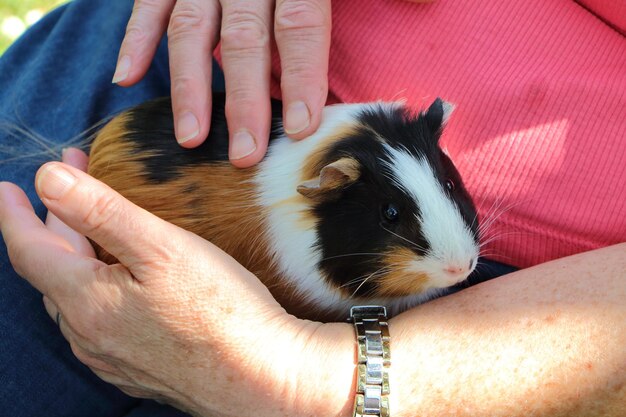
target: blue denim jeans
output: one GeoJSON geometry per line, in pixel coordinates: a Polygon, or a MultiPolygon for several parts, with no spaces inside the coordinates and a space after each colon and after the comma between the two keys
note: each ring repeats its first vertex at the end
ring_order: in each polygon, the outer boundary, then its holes
{"type": "MultiPolygon", "coordinates": [[[[0,180],[15,182],[26,191],[40,217],[45,216],[45,208],[35,194],[33,182],[36,169],[45,161],[59,158],[62,147],[74,144],[84,144],[87,130],[108,116],[148,99],[169,94],[169,69],[165,42],[161,43],[156,58],[145,79],[136,86],[126,89],[111,84],[118,51],[133,4],[132,0],[78,0],[52,12],[23,35],[0,59],[0,180]]],[[[73,357],[69,346],[43,308],[40,294],[14,272],[7,258],[4,242],[0,240],[0,392],[0,415],[13,417],[56,416],[97,417],[129,416],[138,417],[187,415],[170,407],[129,397],[114,387],[103,382],[73,357]]]]}
{"type": "MultiPolygon", "coordinates": [[[[65,146],[87,144],[85,139],[97,123],[121,110],[155,97],[168,95],[170,89],[167,51],[164,38],[149,72],[139,84],[130,88],[124,88],[111,84],[118,51],[132,7],[132,0],[76,0],[55,10],[24,34],[0,59],[0,180],[14,182],[25,190],[41,219],[45,214],[45,208],[35,194],[33,182],[36,169],[46,161],[59,158],[61,149],[65,146]]],[[[25,416],[109,417],[126,416],[138,417],[181,416],[185,414],[170,407],[128,397],[116,388],[101,381],[87,368],[75,359],[55,324],[46,314],[39,293],[13,271],[7,257],[4,242],[0,242],[0,415],[16,417],[25,416]]],[[[475,275],[470,282],[474,283],[510,271],[506,266],[489,263],[483,272],[475,275]]],[[[215,67],[213,89],[223,91],[224,83],[220,69],[215,67]]]]}

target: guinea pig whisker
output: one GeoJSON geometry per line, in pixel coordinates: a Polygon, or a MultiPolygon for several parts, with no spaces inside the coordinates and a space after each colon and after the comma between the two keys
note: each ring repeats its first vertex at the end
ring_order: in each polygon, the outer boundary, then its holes
{"type": "MultiPolygon", "coordinates": [[[[479,213],[477,209],[469,229],[473,228],[476,223],[477,225],[477,233],[480,240],[480,230],[483,222],[479,222],[479,213]]],[[[485,193],[482,198],[480,202],[476,207],[481,207],[484,205],[486,198],[487,200],[487,196],[485,193]]],[[[484,217],[488,217],[491,209],[491,206],[490,208],[484,217]]],[[[493,208],[493,203],[492,206],[493,208]]]]}
{"type": "Polygon", "coordinates": [[[418,244],[392,231],[387,228],[381,223],[380,224],[381,228],[391,234],[403,240],[408,243],[412,246],[421,251],[426,251],[426,249],[422,247],[418,244]]]}
{"type": "Polygon", "coordinates": [[[350,298],[354,298],[354,297],[356,294],[367,281],[373,276],[374,276],[375,272],[363,280],[350,296],[350,298]]]}
{"type": "Polygon", "coordinates": [[[519,235],[522,233],[520,232],[507,232],[505,233],[501,233],[491,236],[480,243],[479,247],[482,248],[491,243],[498,240],[503,238],[503,237],[515,235],[519,235]]]}
{"type": "Polygon", "coordinates": [[[500,199],[499,201],[497,200],[488,211],[483,222],[479,227],[478,231],[480,240],[484,240],[487,236],[488,232],[493,225],[501,216],[510,211],[522,203],[515,202],[503,208],[502,207],[504,200],[500,199]]]}
{"type": "Polygon", "coordinates": [[[354,256],[376,256],[381,254],[379,253],[350,253],[348,254],[344,254],[331,256],[321,259],[321,261],[324,261],[338,258],[354,256]]]}
{"type": "Polygon", "coordinates": [[[367,274],[364,274],[345,283],[338,287],[340,288],[344,288],[352,285],[360,281],[365,278],[367,274]]]}
{"type": "MultiPolygon", "coordinates": [[[[480,255],[484,258],[487,259],[496,258],[500,261],[504,261],[504,263],[511,262],[514,260],[511,256],[503,255],[503,254],[496,251],[492,251],[494,252],[489,252],[484,255],[480,255]]],[[[476,265],[480,264],[484,265],[484,263],[480,262],[476,265]]]]}
{"type": "MultiPolygon", "coordinates": [[[[367,273],[354,278],[347,282],[341,285],[339,288],[344,288],[353,285],[358,282],[363,280],[364,279],[368,279],[372,274],[367,273]]],[[[374,274],[375,274],[379,272],[383,269],[385,268],[385,266],[374,272],[374,274]]]]}
{"type": "MultiPolygon", "coordinates": [[[[485,214],[485,218],[489,218],[491,217],[497,212],[504,202],[504,201],[503,197],[499,196],[493,201],[493,202],[485,214]]],[[[481,202],[481,206],[484,205],[485,201],[488,197],[486,195],[481,202]]]]}
{"type": "Polygon", "coordinates": [[[500,273],[498,273],[499,269],[496,265],[491,264],[482,262],[478,262],[476,269],[480,268],[481,272],[484,273],[488,274],[492,274],[496,273],[496,276],[500,275],[500,273]]]}
{"type": "Polygon", "coordinates": [[[485,214],[484,218],[478,228],[479,237],[482,238],[487,230],[490,228],[493,223],[494,219],[494,214],[496,213],[503,202],[502,198],[498,197],[494,201],[485,214]]]}
{"type": "Polygon", "coordinates": [[[388,266],[384,266],[379,269],[371,274],[363,280],[355,290],[350,297],[350,298],[354,298],[354,297],[359,290],[366,282],[377,274],[384,270],[385,270],[389,267],[388,266]]]}
{"type": "Polygon", "coordinates": [[[0,153],[6,153],[9,157],[0,157],[0,165],[13,162],[24,159],[32,162],[33,158],[42,157],[42,163],[46,159],[61,159],[62,149],[69,147],[76,147],[85,150],[93,140],[101,126],[109,121],[111,117],[104,119],[81,132],[65,141],[59,142],[46,138],[45,136],[30,128],[16,115],[17,122],[13,122],[6,120],[0,120],[0,131],[6,134],[10,137],[18,138],[24,143],[32,144],[34,152],[14,152],[14,148],[8,147],[6,149],[0,148],[0,153]]]}

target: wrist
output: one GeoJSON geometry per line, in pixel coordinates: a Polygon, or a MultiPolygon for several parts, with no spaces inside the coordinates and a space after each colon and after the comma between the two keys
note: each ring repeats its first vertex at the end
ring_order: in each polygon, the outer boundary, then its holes
{"type": "MultiPolygon", "coordinates": [[[[242,332],[241,325],[237,337],[227,340],[220,357],[220,370],[209,370],[193,366],[196,383],[191,397],[203,403],[190,406],[200,415],[214,415],[219,409],[225,415],[254,415],[258,417],[293,417],[314,415],[351,417],[355,390],[354,382],[355,370],[355,339],[352,325],[345,323],[322,323],[299,319],[285,313],[265,318],[262,324],[258,322],[246,325],[247,331],[242,332]],[[218,393],[214,391],[214,385],[206,384],[209,379],[221,386],[218,393]],[[226,410],[226,404],[235,406],[226,410]]],[[[205,350],[205,356],[214,354],[205,350]]]]}
{"type": "Polygon", "coordinates": [[[322,323],[299,320],[300,331],[296,340],[291,346],[299,352],[291,355],[291,363],[284,375],[290,375],[291,379],[286,386],[290,395],[291,402],[287,405],[290,412],[286,415],[293,416],[322,415],[327,416],[352,416],[356,382],[356,347],[354,329],[352,325],[347,323],[322,323]]]}

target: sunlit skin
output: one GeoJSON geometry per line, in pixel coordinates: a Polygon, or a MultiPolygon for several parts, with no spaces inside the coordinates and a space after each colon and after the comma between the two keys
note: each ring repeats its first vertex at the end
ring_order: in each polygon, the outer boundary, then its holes
{"type": "MultiPolygon", "coordinates": [[[[45,306],[53,320],[61,313],[60,328],[78,358],[101,377],[132,395],[163,400],[200,415],[221,416],[351,416],[354,391],[354,332],[349,324],[306,322],[287,315],[255,277],[214,246],[145,213],[79,171],[86,165],[86,157],[71,149],[64,154],[66,180],[75,181],[71,187],[53,175],[61,164],[46,165],[37,178],[37,191],[52,214],[44,225],[35,215],[24,193],[12,184],[0,183],[0,226],[15,269],[45,296],[45,306]],[[120,257],[121,264],[107,267],[93,258],[93,252],[84,234],[120,257]]],[[[591,416],[624,416],[626,394],[626,246],[621,244],[526,269],[415,308],[392,319],[391,409],[394,416],[591,416]]],[[[308,114],[296,111],[291,136],[299,140],[316,130],[327,91],[326,70],[331,27],[330,2],[214,0],[137,1],[113,78],[121,86],[135,85],[147,70],[162,32],[169,31],[174,109],[183,146],[194,147],[206,136],[210,111],[211,51],[218,39],[217,26],[228,36],[222,50],[230,107],[231,140],[239,132],[251,132],[256,140],[256,150],[231,162],[240,168],[256,164],[265,153],[269,115],[269,52],[266,34],[275,33],[283,64],[283,102],[305,104],[308,114]],[[310,13],[291,14],[292,30],[282,32],[269,23],[275,13],[289,11],[289,6],[314,7],[310,13]],[[190,111],[200,124],[196,133],[188,119],[182,119],[190,111]],[[243,24],[242,31],[223,22],[243,24]],[[265,36],[247,37],[252,32],[265,36]]]]}
{"type": "MultiPolygon", "coordinates": [[[[60,327],[78,358],[101,377],[132,395],[163,400],[200,415],[223,416],[296,416],[309,414],[350,416],[354,389],[354,336],[352,327],[345,323],[325,324],[300,320],[286,314],[256,278],[213,245],[138,208],[74,167],[50,162],[39,171],[36,181],[39,196],[53,214],[45,226],[35,215],[24,193],[12,184],[0,183],[0,226],[15,269],[45,295],[45,305],[52,319],[61,313],[60,327]],[[107,266],[93,258],[83,232],[120,259],[121,264],[107,266]]],[[[396,416],[414,416],[417,409],[425,415],[481,415],[620,416],[626,401],[626,305],[626,245],[622,244],[541,265],[509,275],[412,309],[390,320],[392,338],[391,404],[396,416]]],[[[86,156],[70,149],[63,159],[74,166],[84,167],[86,156]]]]}

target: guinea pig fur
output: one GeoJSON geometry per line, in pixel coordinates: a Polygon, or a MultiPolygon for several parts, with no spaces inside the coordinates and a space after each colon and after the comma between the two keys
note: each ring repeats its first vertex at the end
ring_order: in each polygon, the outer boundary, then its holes
{"type": "MultiPolygon", "coordinates": [[[[441,150],[437,142],[452,107],[438,98],[424,113],[414,113],[399,103],[337,104],[324,108],[321,126],[315,134],[301,141],[294,141],[285,136],[282,127],[280,102],[273,101],[272,130],[268,154],[260,164],[250,169],[236,169],[228,162],[228,135],[224,112],[224,95],[213,96],[213,110],[210,135],[199,148],[185,150],[175,141],[170,99],[164,98],[149,102],[122,113],[104,127],[92,145],[88,172],[143,208],[214,243],[259,277],[288,312],[303,318],[328,321],[345,319],[350,306],[361,304],[382,304],[393,314],[436,296],[443,289],[465,280],[476,266],[479,250],[475,208],[453,163],[441,150]]],[[[116,260],[99,247],[99,257],[109,263],[116,260]]]]}

